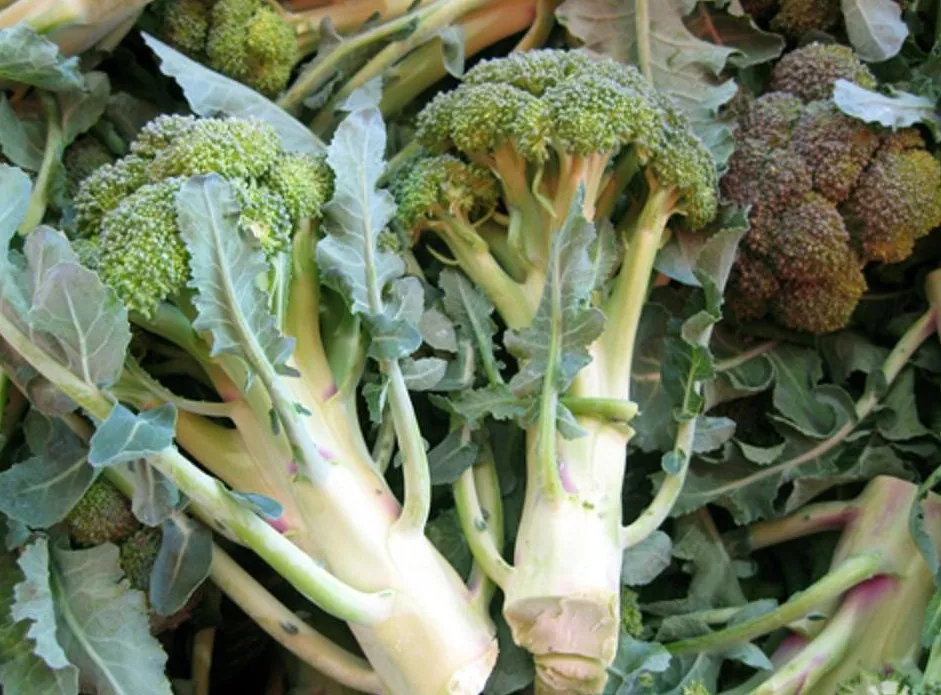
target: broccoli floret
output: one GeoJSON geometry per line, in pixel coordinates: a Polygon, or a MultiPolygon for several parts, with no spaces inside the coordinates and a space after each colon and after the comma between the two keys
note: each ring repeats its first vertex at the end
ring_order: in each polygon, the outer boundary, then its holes
{"type": "Polygon", "coordinates": [[[874,89],[877,85],[877,81],[871,72],[859,59],[851,48],[837,44],[822,44],[816,42],[790,52],[780,59],[773,69],[770,87],[772,91],[794,94],[804,101],[811,101],[831,98],[834,84],[838,79],[845,79],[867,89],[874,89]]]}
{"type": "Polygon", "coordinates": [[[623,587],[621,591],[621,627],[625,633],[635,638],[640,637],[644,630],[642,614],[639,603],[639,597],[636,591],[623,587]]]}
{"type": "Polygon", "coordinates": [[[790,38],[795,39],[812,30],[825,32],[830,31],[839,24],[841,17],[841,11],[840,0],[781,0],[778,11],[771,21],[771,30],[785,34],[790,38]]]}
{"type": "MultiPolygon", "coordinates": [[[[750,230],[744,239],[726,293],[731,314],[740,321],[754,320],[769,314],[786,327],[816,333],[831,332],[847,325],[867,285],[862,270],[868,262],[897,262],[911,255],[915,241],[941,222],[941,165],[926,151],[924,142],[911,128],[894,133],[843,114],[829,98],[805,102],[789,91],[766,93],[751,104],[736,130],[737,145],[721,183],[722,194],[732,202],[749,207],[750,230]]],[[[787,66],[794,81],[804,67],[787,66]]],[[[852,67],[853,60],[841,52],[831,52],[852,67]]],[[[820,94],[819,85],[811,90],[820,94]]]]}
{"type": "Polygon", "coordinates": [[[159,20],[161,37],[168,43],[181,51],[190,55],[199,56],[204,53],[211,22],[213,0],[160,0],[153,5],[153,9],[159,20]]]}
{"type": "Polygon", "coordinates": [[[281,14],[261,0],[219,0],[212,9],[212,18],[205,49],[212,67],[268,95],[274,95],[284,89],[294,66],[300,57],[294,28],[281,14]]]}
{"type": "Polygon", "coordinates": [[[701,680],[694,680],[694,681],[684,684],[681,690],[681,695],[713,695],[701,680]]]}
{"type": "Polygon", "coordinates": [[[68,515],[65,521],[72,542],[78,546],[88,547],[108,542],[118,543],[133,533],[140,525],[132,513],[128,500],[115,486],[102,477],[95,481],[68,515]]]}
{"type": "Polygon", "coordinates": [[[217,173],[229,179],[241,209],[239,225],[270,257],[287,249],[298,221],[319,216],[320,209],[332,195],[332,174],[324,158],[282,151],[277,134],[271,127],[257,120],[201,118],[175,115],[159,117],[142,129],[137,140],[131,144],[131,154],[112,165],[100,168],[84,182],[75,198],[78,230],[83,237],[95,240],[96,249],[89,263],[130,309],[148,318],[160,302],[172,297],[184,288],[189,278],[189,257],[177,227],[176,197],[183,182],[191,175],[217,173]]]}
{"type": "Polygon", "coordinates": [[[120,543],[120,565],[132,587],[146,593],[149,588],[152,571],[161,545],[162,533],[160,529],[142,526],[120,543]]]}
{"type": "Polygon", "coordinates": [[[926,235],[941,223],[941,164],[926,150],[920,136],[913,130],[907,132],[917,139],[911,148],[903,148],[893,144],[900,139],[897,133],[888,145],[883,147],[863,174],[843,210],[860,253],[865,258],[888,263],[901,261],[911,255],[916,240],[926,235]]]}

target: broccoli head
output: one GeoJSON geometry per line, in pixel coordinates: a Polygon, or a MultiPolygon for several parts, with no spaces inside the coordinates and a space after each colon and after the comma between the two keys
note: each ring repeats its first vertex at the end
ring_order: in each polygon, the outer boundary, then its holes
{"type": "Polygon", "coordinates": [[[80,547],[89,547],[108,542],[119,543],[132,534],[141,526],[134,516],[127,499],[119,489],[102,477],[95,481],[65,519],[71,541],[80,547]]]}
{"type": "Polygon", "coordinates": [[[824,44],[815,42],[790,52],[781,58],[774,67],[769,88],[773,91],[793,94],[805,101],[831,98],[834,84],[839,79],[847,80],[867,89],[874,89],[877,85],[876,79],[851,48],[838,44],[824,44]]]}
{"type": "Polygon", "coordinates": [[[130,309],[148,317],[160,302],[177,294],[189,279],[189,257],[177,227],[176,196],[188,176],[216,173],[230,181],[241,209],[239,225],[270,257],[288,248],[295,226],[302,220],[318,217],[321,208],[332,195],[332,174],[324,159],[306,154],[283,152],[274,129],[259,120],[224,118],[197,118],[189,116],[160,116],[142,129],[129,155],[97,170],[83,182],[75,198],[77,234],[94,242],[95,269],[130,309]]]}
{"type": "Polygon", "coordinates": [[[69,192],[74,195],[82,181],[99,168],[114,161],[114,157],[108,148],[93,136],[84,135],[75,140],[65,151],[63,155],[63,164],[67,173],[69,192]]]}
{"type": "Polygon", "coordinates": [[[866,286],[863,269],[867,263],[904,261],[912,252],[916,240],[941,223],[941,165],[926,151],[924,142],[914,128],[891,132],[844,115],[828,98],[816,98],[828,93],[822,76],[850,78],[872,87],[871,76],[853,56],[840,47],[813,45],[796,51],[797,59],[783,58],[775,69],[774,84],[789,91],[772,91],[754,100],[742,117],[736,132],[736,148],[721,183],[722,194],[730,201],[750,208],[750,229],[743,242],[726,292],[730,311],[741,322],[769,315],[784,326],[813,333],[831,332],[847,325],[866,286]],[[813,74],[822,77],[815,85],[813,74]]]}
{"type": "Polygon", "coordinates": [[[632,178],[649,191],[662,191],[670,213],[686,216],[691,226],[700,227],[714,216],[716,208],[716,167],[710,153],[693,134],[687,120],[632,67],[577,51],[542,49],[484,61],[470,69],[458,89],[436,95],[417,117],[417,138],[432,156],[449,153],[450,159],[410,168],[393,190],[406,211],[414,211],[414,200],[426,200],[434,214],[403,214],[400,220],[407,226],[441,219],[437,213],[494,209],[493,181],[499,182],[500,200],[495,211],[508,217],[507,240],[522,267],[544,267],[552,231],[563,221],[579,188],[584,190],[584,212],[590,219],[605,184],[626,186],[632,178]],[[435,185],[421,177],[422,166],[434,168],[438,181],[446,181],[444,191],[433,191],[435,185]],[[612,175],[616,162],[630,163],[622,169],[632,175],[618,178],[612,175]],[[467,199],[467,193],[481,196],[475,203],[467,199]],[[477,165],[460,167],[460,161],[477,165]],[[496,179],[482,175],[487,170],[496,179]]]}
{"type": "Polygon", "coordinates": [[[841,11],[840,0],[781,0],[777,11],[770,24],[772,30],[784,34],[790,38],[795,39],[810,31],[818,31],[827,32],[838,26],[841,18],[841,11]]]}
{"type": "Polygon", "coordinates": [[[159,22],[162,38],[168,43],[186,54],[200,56],[204,54],[212,17],[213,0],[160,0],[152,5],[153,10],[159,22]]]}
{"type": "Polygon", "coordinates": [[[127,537],[119,546],[119,558],[121,567],[132,588],[145,592],[149,589],[152,571],[159,551],[162,539],[162,531],[158,528],[142,526],[127,537]]]}

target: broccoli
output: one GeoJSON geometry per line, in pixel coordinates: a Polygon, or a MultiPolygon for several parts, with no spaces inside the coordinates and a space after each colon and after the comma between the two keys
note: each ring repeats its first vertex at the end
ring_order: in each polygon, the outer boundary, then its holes
{"type": "Polygon", "coordinates": [[[123,539],[119,546],[120,552],[119,556],[121,566],[128,580],[133,588],[145,592],[149,589],[152,572],[161,543],[162,533],[160,529],[142,526],[127,537],[123,539]]]}
{"type": "Polygon", "coordinates": [[[915,241],[941,223],[941,166],[926,150],[922,138],[914,128],[891,132],[846,116],[828,99],[828,79],[852,79],[865,86],[872,86],[872,76],[847,48],[812,45],[789,54],[775,66],[771,83],[779,88],[756,99],[742,117],[736,132],[737,148],[721,181],[722,194],[739,205],[750,206],[750,230],[744,240],[726,294],[733,316],[742,323],[769,315],[784,326],[813,333],[827,333],[846,326],[867,286],[862,270],[870,262],[897,262],[911,255],[915,241]]]}
{"type": "Polygon", "coordinates": [[[644,630],[643,620],[638,593],[624,586],[621,591],[621,627],[624,632],[632,637],[636,638],[641,636],[644,630]]]}
{"type": "Polygon", "coordinates": [[[98,478],[71,511],[66,519],[66,524],[72,542],[81,547],[88,547],[108,542],[119,543],[133,533],[140,525],[134,516],[126,498],[120,490],[103,478],[98,478]]]}
{"type": "MultiPolygon", "coordinates": [[[[718,631],[665,645],[674,655],[706,650],[721,650],[723,646],[751,640],[785,626],[801,637],[798,644],[783,643],[781,648],[788,650],[787,658],[774,657],[775,669],[760,685],[748,691],[756,695],[798,691],[810,695],[830,693],[880,692],[878,682],[902,684],[906,681],[885,675],[872,680],[874,674],[888,674],[898,665],[917,662],[921,648],[921,633],[935,581],[909,530],[909,512],[913,505],[922,506],[924,530],[936,548],[941,542],[941,498],[933,494],[922,497],[916,485],[898,478],[879,476],[872,479],[855,501],[809,504],[791,516],[757,523],[748,528],[744,547],[754,550],[828,530],[842,530],[828,573],[773,611],[718,631]]],[[[931,692],[912,687],[911,693],[931,692]]]]}
{"type": "MultiPolygon", "coordinates": [[[[322,259],[325,247],[344,245],[341,268],[350,273],[393,273],[399,262],[386,242],[391,233],[375,228],[375,243],[355,237],[361,223],[351,212],[349,187],[375,199],[388,192],[362,189],[365,175],[358,158],[342,150],[375,134],[356,131],[364,119],[350,118],[354,134],[338,135],[327,157],[284,150],[275,131],[259,120],[165,115],[142,127],[125,156],[86,177],[75,198],[77,251],[95,271],[102,293],[117,295],[137,329],[155,344],[171,343],[170,353],[202,374],[217,398],[204,403],[177,396],[155,378],[146,355],[128,354],[116,384],[108,389],[106,410],[118,399],[139,413],[169,402],[179,409],[174,441],[204,468],[198,468],[173,445],[148,462],[175,460],[178,474],[165,473],[215,521],[260,555],[325,611],[350,623],[386,692],[405,695],[481,692],[495,662],[498,642],[487,610],[423,533],[431,491],[417,425],[396,432],[408,472],[402,504],[372,458],[359,421],[357,389],[368,356],[377,359],[390,384],[389,408],[398,419],[415,417],[399,362],[372,348],[373,315],[344,304],[342,273],[322,259]],[[283,511],[276,519],[263,519],[225,488],[275,499],[283,511]],[[225,339],[217,330],[224,314],[235,332],[225,339]],[[342,167],[327,160],[342,155],[342,167]],[[329,225],[321,217],[332,211],[329,225]]],[[[154,539],[141,532],[124,548],[125,562],[154,539]]],[[[377,302],[393,302],[399,286],[379,287],[377,302]]],[[[108,417],[99,404],[84,399],[83,407],[100,421],[108,417]]],[[[128,564],[128,575],[144,578],[145,567],[128,564]]],[[[265,620],[270,609],[261,601],[251,607],[265,620]]],[[[490,585],[482,578],[476,584],[485,593],[490,585]]]]}
{"type": "MultiPolygon", "coordinates": [[[[397,170],[390,187],[398,205],[396,222],[415,241],[428,232],[440,238],[463,271],[483,290],[511,331],[505,346],[523,360],[522,373],[545,368],[546,379],[523,387],[510,382],[517,395],[535,394],[538,402],[521,421],[530,434],[528,490],[512,567],[478,546],[478,560],[505,591],[504,613],[515,640],[534,654],[539,685],[548,692],[594,693],[603,689],[621,627],[619,569],[625,540],[640,542],[648,533],[646,526],[620,535],[621,498],[609,493],[622,485],[629,432],[616,424],[630,419],[635,409],[629,398],[633,346],[657,251],[667,238],[667,222],[680,217],[694,231],[708,223],[717,211],[717,173],[714,159],[692,131],[688,120],[635,69],[585,52],[544,49],[483,61],[467,72],[460,87],[435,96],[417,116],[417,136],[424,150],[397,170]],[[561,251],[576,229],[592,220],[605,227],[623,196],[629,212],[618,215],[617,226],[627,249],[621,257],[615,240],[602,252],[597,234],[585,249],[561,251]],[[562,440],[558,433],[559,397],[587,403],[577,422],[596,437],[593,448],[562,440]],[[565,297],[564,320],[585,320],[578,326],[591,359],[567,352],[569,336],[544,313],[560,296],[565,297]],[[582,253],[593,258],[598,270],[592,279],[581,276],[579,288],[563,288],[558,264],[575,261],[582,253]],[[559,347],[547,365],[530,366],[517,340],[559,347]],[[602,310],[608,321],[604,329],[595,322],[602,310]],[[555,368],[553,359],[572,360],[555,368]]],[[[658,519],[673,504],[667,491],[643,521],[658,519]]],[[[465,534],[474,534],[472,517],[464,515],[465,534]]]]}
{"type": "MultiPolygon", "coordinates": [[[[769,22],[771,30],[785,35],[788,39],[796,40],[811,32],[833,32],[841,27],[843,18],[840,0],[742,0],[742,7],[757,22],[769,22]]],[[[909,0],[893,0],[903,12],[909,4],[909,0]]]]}
{"type": "Polygon", "coordinates": [[[80,137],[67,148],[63,155],[63,165],[67,173],[69,192],[74,195],[82,181],[102,166],[113,163],[114,155],[94,136],[86,135],[80,137]]]}
{"type": "Polygon", "coordinates": [[[216,172],[231,181],[241,210],[239,225],[271,257],[286,249],[297,223],[318,215],[320,208],[331,194],[332,176],[323,159],[311,155],[282,152],[275,131],[261,121],[241,119],[200,119],[188,116],[161,116],[143,129],[131,147],[131,153],[113,164],[104,166],[85,179],[75,197],[77,234],[96,241],[95,269],[129,307],[147,317],[165,300],[183,290],[189,278],[188,254],[177,228],[176,195],[189,176],[216,172]]]}

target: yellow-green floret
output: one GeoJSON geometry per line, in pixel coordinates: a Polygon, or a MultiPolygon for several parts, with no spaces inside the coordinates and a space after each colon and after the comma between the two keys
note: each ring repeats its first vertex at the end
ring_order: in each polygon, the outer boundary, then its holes
{"type": "Polygon", "coordinates": [[[159,0],[152,6],[160,24],[160,36],[168,43],[185,53],[198,56],[204,52],[211,21],[213,0],[159,0]]]}
{"type": "MultiPolygon", "coordinates": [[[[432,154],[447,153],[489,170],[499,183],[500,197],[494,220],[507,217],[507,253],[519,268],[545,266],[552,232],[564,219],[579,189],[584,189],[584,213],[590,218],[616,163],[622,163],[613,196],[633,182],[637,188],[650,194],[657,190],[663,192],[664,220],[675,214],[686,216],[691,227],[699,228],[715,216],[717,201],[717,176],[714,158],[692,131],[687,118],[651,87],[636,68],[581,51],[543,49],[482,61],[470,70],[459,88],[438,95],[418,114],[416,138],[432,154]]],[[[408,173],[409,185],[394,185],[398,199],[414,207],[404,192],[414,186],[414,197],[428,199],[430,187],[415,174],[408,173]]],[[[475,191],[480,169],[465,169],[474,182],[455,186],[456,164],[448,160],[450,195],[475,191]]],[[[428,228],[428,216],[408,213],[399,217],[420,220],[428,228]]],[[[492,199],[481,200],[478,209],[492,209],[492,199]]],[[[452,211],[440,204],[432,218],[452,211]]],[[[464,210],[473,211],[475,206],[462,202],[464,210]]],[[[490,196],[489,184],[479,190],[490,196]]]]}
{"type": "Polygon", "coordinates": [[[88,547],[108,542],[117,543],[128,537],[140,526],[133,514],[127,499],[113,484],[100,477],[90,487],[65,519],[71,541],[77,546],[88,547]]]}
{"type": "Polygon", "coordinates": [[[874,89],[877,85],[876,79],[851,48],[838,44],[824,44],[815,42],[790,52],[780,59],[773,70],[769,89],[776,92],[786,92],[794,95],[805,101],[828,99],[832,96],[834,82],[840,79],[847,80],[867,89],[874,89]]]}
{"type": "Polygon", "coordinates": [[[99,168],[114,161],[114,156],[101,141],[92,136],[86,135],[80,137],[65,150],[63,157],[63,165],[66,172],[70,194],[74,194],[81,182],[99,168]]]}
{"type": "Polygon", "coordinates": [[[866,287],[862,270],[868,262],[900,262],[912,253],[915,241],[941,223],[941,165],[930,154],[913,128],[894,132],[845,116],[828,98],[805,102],[790,92],[771,92],[755,100],[741,119],[736,134],[736,148],[721,183],[722,194],[730,201],[749,208],[750,229],[743,240],[727,292],[728,308],[738,321],[752,321],[768,315],[789,328],[816,333],[830,332],[845,327],[866,287]]]}
{"type": "Polygon", "coordinates": [[[76,225],[79,236],[95,243],[88,263],[118,295],[128,308],[148,318],[160,302],[171,298],[184,288],[189,278],[189,257],[178,230],[176,200],[181,185],[191,176],[215,173],[225,177],[232,186],[240,207],[239,228],[256,241],[269,257],[287,249],[296,226],[302,220],[319,217],[321,207],[332,197],[332,174],[323,157],[282,151],[277,133],[268,125],[256,119],[214,118],[173,115],[159,117],[144,127],[130,148],[131,154],[114,164],[101,167],[84,181],[76,196],[76,225]]]}
{"type": "Polygon", "coordinates": [[[642,614],[639,602],[639,596],[636,592],[626,587],[622,587],[621,591],[620,612],[622,629],[626,634],[636,638],[641,636],[644,630],[642,614]]]}
{"type": "Polygon", "coordinates": [[[121,567],[132,588],[146,592],[149,589],[152,571],[161,545],[162,533],[160,529],[142,526],[122,542],[119,547],[120,553],[119,557],[121,567]]]}
{"type": "Polygon", "coordinates": [[[212,10],[211,26],[208,32],[206,50],[211,66],[229,76],[240,81],[269,96],[278,94],[286,86],[293,68],[299,57],[296,34],[293,27],[281,14],[261,0],[218,0],[212,10]]]}

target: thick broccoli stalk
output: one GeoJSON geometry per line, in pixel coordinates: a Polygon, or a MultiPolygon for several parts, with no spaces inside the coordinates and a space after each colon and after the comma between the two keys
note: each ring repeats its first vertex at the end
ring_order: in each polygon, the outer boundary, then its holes
{"type": "MultiPolygon", "coordinates": [[[[519,335],[541,314],[540,324],[557,326],[534,341],[555,344],[564,309],[556,302],[567,263],[580,251],[568,247],[582,220],[607,220],[619,195],[630,186],[633,209],[618,224],[627,246],[606,298],[594,298],[608,319],[605,329],[587,348],[591,362],[560,390],[549,377],[540,391],[537,422],[527,422],[527,493],[511,568],[488,544],[471,544],[478,560],[505,592],[504,613],[516,641],[535,655],[538,681],[544,692],[593,693],[602,691],[615,653],[620,622],[622,550],[625,542],[639,542],[665,518],[674,498],[673,481],[653,512],[627,534],[621,528],[621,491],[629,431],[623,424],[635,410],[629,400],[632,350],[655,259],[671,218],[682,215],[694,229],[709,221],[716,212],[716,168],[713,160],[685,120],[634,68],[579,52],[537,50],[479,63],[466,74],[463,85],[432,100],[418,116],[418,137],[428,151],[402,167],[391,187],[399,204],[398,221],[416,239],[425,232],[439,236],[465,273],[486,293],[509,328],[519,335]],[[584,405],[577,419],[586,436],[565,441],[557,431],[556,414],[560,397],[584,405]]],[[[550,349],[545,372],[556,375],[562,353],[550,349]]],[[[474,536],[475,513],[461,514],[467,536],[474,536]]],[[[590,296],[591,286],[572,290],[590,296]]]]}
{"type": "Polygon", "coordinates": [[[921,632],[929,602],[934,591],[934,577],[912,539],[909,517],[913,504],[921,507],[924,529],[936,545],[941,546],[941,497],[931,494],[921,499],[917,485],[895,478],[880,476],[871,481],[857,499],[849,502],[812,505],[789,517],[756,524],[743,533],[740,547],[752,550],[830,529],[843,529],[828,574],[778,608],[759,617],[716,632],[667,645],[674,654],[716,649],[747,641],[787,625],[800,639],[786,644],[787,655],[775,657],[775,671],[752,691],[755,695],[820,695],[836,692],[840,683],[850,682],[865,673],[885,673],[897,665],[917,662],[921,648],[921,632]]]}
{"type": "Polygon", "coordinates": [[[733,314],[742,323],[769,315],[784,326],[813,333],[826,333],[846,327],[867,285],[862,271],[867,262],[900,262],[912,253],[915,242],[941,223],[941,165],[926,151],[924,141],[914,128],[891,132],[846,116],[829,100],[834,80],[843,78],[871,88],[875,80],[850,50],[842,46],[813,44],[788,54],[773,68],[772,91],[754,101],[743,116],[736,132],[737,146],[721,183],[723,195],[737,204],[751,206],[749,231],[742,244],[726,297],[733,314]]]}
{"type": "MultiPolygon", "coordinates": [[[[388,693],[417,695],[447,692],[475,694],[481,690],[496,658],[496,639],[487,612],[423,534],[423,501],[431,496],[407,483],[405,502],[400,504],[370,454],[358,419],[357,390],[368,348],[361,324],[321,282],[315,256],[324,204],[334,195],[334,172],[322,157],[283,151],[275,132],[258,121],[166,116],[143,128],[128,156],[86,178],[77,198],[77,230],[98,246],[97,271],[132,311],[137,325],[172,342],[190,354],[216,387],[220,402],[191,402],[173,395],[139,367],[129,366],[115,391],[123,401],[143,410],[168,402],[181,408],[175,440],[206,469],[238,491],[262,494],[279,501],[285,513],[266,524],[253,515],[254,526],[230,519],[226,524],[289,579],[314,586],[303,591],[326,610],[348,622],[388,693]],[[281,373],[246,339],[248,358],[212,352],[193,326],[203,331],[201,295],[215,290],[196,278],[191,235],[206,229],[207,221],[187,222],[180,210],[186,191],[208,180],[229,187],[233,212],[213,219],[229,240],[234,234],[259,266],[253,277],[264,290],[271,321],[293,344],[281,373]],[[272,541],[257,542],[268,530],[301,555],[306,564],[272,541]],[[234,429],[210,420],[226,417],[234,429]],[[244,539],[249,528],[254,535],[254,545],[244,539]],[[333,327],[322,332],[320,321],[333,327]]],[[[189,495],[187,485],[200,487],[215,517],[232,513],[232,503],[218,503],[215,478],[205,481],[168,453],[167,466],[184,468],[184,472],[166,472],[189,495]]],[[[414,419],[405,388],[400,386],[389,395],[394,415],[414,419]]],[[[399,444],[413,455],[419,436],[411,434],[399,444]]],[[[229,271],[223,259],[215,259],[211,267],[229,271]]]]}

